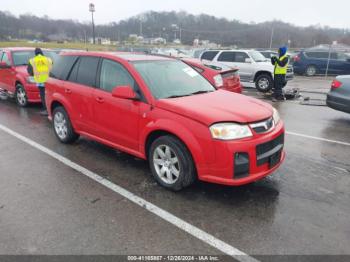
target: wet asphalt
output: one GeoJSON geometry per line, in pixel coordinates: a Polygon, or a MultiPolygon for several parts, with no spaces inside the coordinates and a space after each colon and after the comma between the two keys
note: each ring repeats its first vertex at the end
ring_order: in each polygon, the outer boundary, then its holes
{"type": "MultiPolygon", "coordinates": [[[[82,138],[72,145],[61,145],[54,135],[50,121],[39,115],[40,107],[33,105],[25,109],[16,107],[14,101],[0,101],[0,124],[5,126],[100,175],[227,243],[250,255],[350,255],[350,146],[343,145],[287,134],[285,147],[287,155],[285,162],[274,174],[258,182],[240,187],[229,187],[198,182],[189,188],[177,193],[170,192],[158,186],[151,177],[148,163],[95,142],[82,138]]],[[[120,196],[60,162],[0,130],[0,254],[44,254],[51,255],[74,254],[151,254],[207,254],[220,255],[219,251],[120,196]]],[[[324,106],[301,105],[299,100],[273,104],[279,111],[285,123],[287,131],[307,135],[350,143],[350,114],[335,111],[324,106]]],[[[288,87],[299,87],[304,96],[324,98],[331,79],[296,78],[288,87]]],[[[249,90],[244,93],[254,97],[265,98],[253,90],[249,90]]]]}

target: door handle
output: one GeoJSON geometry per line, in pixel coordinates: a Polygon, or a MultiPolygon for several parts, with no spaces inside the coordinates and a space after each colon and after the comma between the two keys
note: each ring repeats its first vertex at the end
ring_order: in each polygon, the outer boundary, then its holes
{"type": "Polygon", "coordinates": [[[100,97],[96,97],[96,101],[99,103],[103,103],[104,101],[104,99],[100,97]]]}
{"type": "Polygon", "coordinates": [[[66,88],[65,91],[65,93],[70,94],[72,93],[71,89],[66,88]]]}

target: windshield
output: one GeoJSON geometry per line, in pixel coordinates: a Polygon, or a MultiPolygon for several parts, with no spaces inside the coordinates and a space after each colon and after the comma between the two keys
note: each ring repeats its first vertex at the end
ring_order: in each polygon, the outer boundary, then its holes
{"type": "MultiPolygon", "coordinates": [[[[28,51],[16,51],[12,52],[12,54],[14,65],[15,66],[27,65],[29,62],[29,60],[35,56],[34,51],[35,50],[31,51],[30,50],[28,51]]],[[[51,58],[53,62],[53,64],[58,56],[58,54],[52,51],[43,51],[44,55],[51,58]]]]}
{"type": "Polygon", "coordinates": [[[153,96],[158,99],[187,96],[202,93],[215,91],[215,89],[208,81],[192,68],[186,64],[180,61],[169,61],[138,61],[133,63],[136,69],[140,74],[148,86],[153,96]]]}
{"type": "Polygon", "coordinates": [[[253,59],[256,62],[263,62],[267,61],[266,57],[263,56],[260,52],[256,51],[250,51],[249,54],[253,59]]]}

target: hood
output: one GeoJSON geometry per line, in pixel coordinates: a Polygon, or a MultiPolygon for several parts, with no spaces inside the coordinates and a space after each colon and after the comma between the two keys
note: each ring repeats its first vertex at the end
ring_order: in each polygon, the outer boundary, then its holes
{"type": "Polygon", "coordinates": [[[227,122],[248,123],[257,122],[268,118],[272,116],[272,107],[268,104],[247,96],[223,90],[219,90],[214,92],[184,97],[169,99],[163,99],[156,101],[156,107],[179,114],[197,121],[209,126],[218,122],[227,122]]]}

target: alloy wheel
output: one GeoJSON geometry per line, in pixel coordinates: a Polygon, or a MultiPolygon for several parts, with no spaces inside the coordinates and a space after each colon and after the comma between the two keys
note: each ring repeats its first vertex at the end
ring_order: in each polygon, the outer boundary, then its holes
{"type": "Polygon", "coordinates": [[[17,89],[16,96],[18,103],[23,106],[27,103],[27,99],[26,94],[24,89],[20,87],[20,88],[17,89]]]}
{"type": "Polygon", "coordinates": [[[178,180],[180,173],[180,165],[179,160],[173,149],[167,145],[160,145],[154,150],[153,157],[153,162],[155,170],[160,179],[167,184],[174,184],[178,180]]]}
{"type": "Polygon", "coordinates": [[[261,78],[260,80],[259,78],[258,84],[259,88],[263,90],[264,90],[268,89],[269,85],[270,84],[268,79],[266,78],[261,78]]]}
{"type": "Polygon", "coordinates": [[[54,125],[55,131],[58,137],[62,140],[66,139],[68,132],[68,130],[67,121],[65,117],[61,112],[57,112],[54,116],[54,125]]]}

